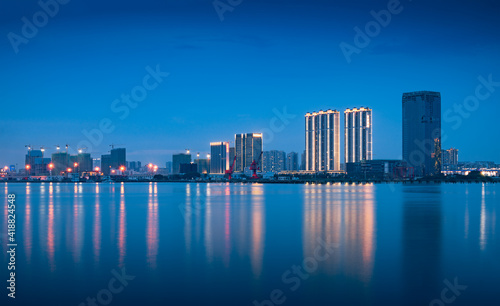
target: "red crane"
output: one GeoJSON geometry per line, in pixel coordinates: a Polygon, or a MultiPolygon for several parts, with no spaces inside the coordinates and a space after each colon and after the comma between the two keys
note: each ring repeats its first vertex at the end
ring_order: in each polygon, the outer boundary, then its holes
{"type": "Polygon", "coordinates": [[[252,179],[257,179],[259,178],[256,173],[258,169],[259,171],[260,169],[259,165],[263,154],[263,151],[261,151],[259,158],[257,162],[254,159],[253,162],[251,164],[249,169],[253,171],[252,179]]]}
{"type": "Polygon", "coordinates": [[[228,179],[230,180],[232,179],[232,175],[234,170],[234,167],[236,159],[236,155],[235,155],[231,166],[230,166],[229,170],[227,170],[226,169],[225,174],[228,175],[228,179]]]}

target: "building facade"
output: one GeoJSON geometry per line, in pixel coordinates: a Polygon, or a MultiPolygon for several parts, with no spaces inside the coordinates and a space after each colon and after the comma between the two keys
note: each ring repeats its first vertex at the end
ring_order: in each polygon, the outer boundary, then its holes
{"type": "Polygon", "coordinates": [[[263,153],[262,160],[262,171],[265,172],[280,172],[286,170],[286,153],[283,151],[271,150],[273,151],[266,151],[263,153]]]}
{"type": "Polygon", "coordinates": [[[93,171],[93,161],[90,153],[79,153],[76,157],[76,161],[78,164],[78,168],[77,168],[79,172],[89,172],[93,171]]]}
{"type": "Polygon", "coordinates": [[[66,152],[58,152],[52,154],[52,162],[54,166],[53,171],[52,169],[53,175],[60,175],[62,171],[63,172],[66,172],[67,168],[69,168],[70,162],[69,154],[66,152]]]}
{"type": "Polygon", "coordinates": [[[291,152],[287,154],[286,163],[286,170],[289,171],[298,171],[299,169],[298,153],[294,152],[291,152]]]}
{"type": "Polygon", "coordinates": [[[344,113],[345,134],[344,143],[344,153],[345,163],[351,163],[366,160],[371,160],[373,155],[372,154],[372,109],[362,107],[360,108],[347,109],[344,113]]]}
{"type": "Polygon", "coordinates": [[[190,164],[192,160],[191,158],[191,154],[187,153],[183,153],[179,154],[174,154],[172,157],[172,173],[175,174],[179,174],[180,172],[180,165],[183,164],[190,164]]]}
{"type": "Polygon", "coordinates": [[[423,91],[403,93],[402,104],[403,134],[403,160],[407,162],[408,166],[413,168],[416,176],[422,176],[439,174],[441,171],[441,96],[439,92],[423,91]]]}
{"type": "Polygon", "coordinates": [[[307,113],[305,116],[305,145],[306,149],[305,153],[306,165],[306,171],[340,171],[340,115],[338,111],[334,110],[328,110],[311,113],[307,113]]]}
{"type": "Polygon", "coordinates": [[[444,165],[457,165],[458,163],[458,149],[450,148],[450,149],[442,151],[443,156],[442,157],[442,161],[444,165]]]}
{"type": "Polygon", "coordinates": [[[235,134],[235,149],[236,159],[235,172],[243,172],[245,168],[249,168],[254,160],[258,163],[258,168],[262,169],[262,160],[259,160],[263,151],[263,139],[261,133],[249,133],[245,134],[235,134]]]}
{"type": "Polygon", "coordinates": [[[211,148],[210,171],[211,174],[225,174],[225,171],[229,169],[230,166],[229,161],[230,150],[228,142],[213,142],[210,144],[211,148]]]}

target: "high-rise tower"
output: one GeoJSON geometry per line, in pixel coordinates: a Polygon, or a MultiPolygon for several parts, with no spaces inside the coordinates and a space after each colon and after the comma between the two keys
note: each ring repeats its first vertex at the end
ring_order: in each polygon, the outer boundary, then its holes
{"type": "Polygon", "coordinates": [[[306,148],[305,154],[307,171],[340,171],[340,116],[338,111],[334,110],[328,110],[311,113],[307,113],[305,116],[306,148]]]}
{"type": "Polygon", "coordinates": [[[403,130],[403,160],[407,162],[409,167],[414,167],[415,175],[421,176],[441,173],[441,96],[439,92],[423,91],[403,93],[402,104],[403,130]]]}

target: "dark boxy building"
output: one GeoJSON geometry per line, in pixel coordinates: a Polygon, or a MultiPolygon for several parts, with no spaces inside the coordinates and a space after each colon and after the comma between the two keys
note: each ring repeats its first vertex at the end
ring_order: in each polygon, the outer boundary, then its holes
{"type": "Polygon", "coordinates": [[[423,91],[403,93],[402,104],[403,134],[403,160],[407,162],[408,166],[414,168],[415,176],[421,176],[439,174],[441,170],[441,96],[439,92],[423,91]]]}
{"type": "Polygon", "coordinates": [[[66,152],[58,152],[52,154],[52,162],[54,165],[53,174],[58,176],[61,172],[65,172],[69,166],[70,161],[69,154],[66,152]]]}
{"type": "Polygon", "coordinates": [[[93,161],[90,153],[79,153],[76,157],[76,161],[78,164],[78,171],[81,172],[89,172],[93,170],[93,161]]]}
{"type": "Polygon", "coordinates": [[[178,173],[185,174],[191,174],[198,173],[198,165],[195,163],[181,163],[179,169],[180,172],[178,173]]]}
{"type": "Polygon", "coordinates": [[[180,165],[183,164],[190,164],[192,160],[191,158],[191,154],[187,153],[188,154],[174,154],[172,157],[172,173],[175,174],[181,173],[180,170],[180,165]]]}
{"type": "Polygon", "coordinates": [[[111,171],[111,169],[118,169],[122,166],[126,167],[126,149],[124,148],[115,148],[117,149],[112,149],[109,154],[101,156],[101,171],[102,171],[104,175],[110,175],[111,171]]]}
{"type": "Polygon", "coordinates": [[[401,160],[369,160],[365,161],[351,163],[346,163],[346,170],[348,177],[353,179],[386,180],[398,179],[407,178],[414,175],[408,170],[407,163],[401,160]]]}

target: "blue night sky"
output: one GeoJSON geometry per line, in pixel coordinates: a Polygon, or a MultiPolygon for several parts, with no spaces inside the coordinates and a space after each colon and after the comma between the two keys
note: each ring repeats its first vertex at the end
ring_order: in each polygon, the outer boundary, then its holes
{"type": "Polygon", "coordinates": [[[37,1],[11,1],[2,1],[0,12],[0,50],[2,119],[0,123],[0,164],[24,164],[25,145],[45,146],[50,154],[58,143],[76,148],[81,141],[88,141],[83,132],[98,129],[100,121],[109,119],[114,129],[91,149],[94,156],[106,153],[111,143],[126,145],[127,159],[164,164],[175,153],[189,148],[194,152],[208,153],[210,141],[234,141],[234,133],[272,131],[264,145],[265,150],[275,149],[301,152],[304,148],[304,114],[309,111],[365,106],[372,107],[374,114],[374,159],[401,158],[401,97],[403,92],[421,90],[440,91],[442,96],[443,130],[443,148],[455,147],[460,150],[460,160],[493,160],[500,163],[497,121],[499,112],[500,86],[493,86],[480,92],[481,96],[489,95],[464,111],[464,100],[475,93],[480,77],[500,82],[500,3],[496,1],[402,1],[387,26],[347,62],[339,45],[343,42],[354,46],[355,27],[363,28],[375,19],[369,12],[385,9],[391,1],[329,0],[243,0],[220,18],[211,0],[117,1],[73,0],[59,7],[59,11],[32,37],[13,47],[11,33],[22,37],[23,16],[32,21],[41,9],[37,1]],[[117,104],[123,111],[112,111],[113,101],[142,84],[148,66],[155,70],[158,65],[160,70],[170,74],[125,116],[124,103],[117,104]],[[284,109],[294,116],[284,127],[275,112],[284,109]]]}

